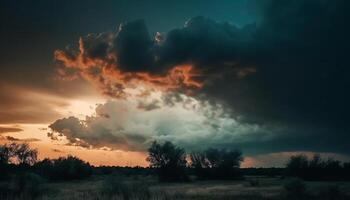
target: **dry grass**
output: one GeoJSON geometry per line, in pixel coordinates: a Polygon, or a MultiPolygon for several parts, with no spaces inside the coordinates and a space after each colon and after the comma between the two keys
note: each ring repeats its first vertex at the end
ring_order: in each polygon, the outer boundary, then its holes
{"type": "MultiPolygon", "coordinates": [[[[287,180],[282,180],[278,178],[261,178],[254,177],[239,181],[201,181],[186,183],[158,183],[154,178],[150,177],[139,178],[118,176],[95,176],[87,180],[55,183],[45,183],[40,186],[42,193],[37,199],[68,200],[76,200],[80,199],[89,200],[106,200],[110,199],[131,200],[161,200],[184,199],[197,200],[224,199],[236,199],[249,200],[253,199],[262,200],[295,199],[296,197],[286,195],[286,190],[284,186],[287,180]],[[251,180],[258,181],[258,184],[251,184],[251,180]]],[[[331,183],[325,182],[305,182],[306,192],[304,196],[298,196],[298,199],[350,199],[350,182],[344,182],[331,183]]],[[[2,199],[30,199],[26,195],[18,195],[15,197],[0,197],[2,199]]]]}

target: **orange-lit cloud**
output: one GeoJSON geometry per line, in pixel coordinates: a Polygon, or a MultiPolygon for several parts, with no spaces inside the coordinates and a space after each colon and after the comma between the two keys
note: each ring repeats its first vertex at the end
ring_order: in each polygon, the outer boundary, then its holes
{"type": "Polygon", "coordinates": [[[63,64],[63,68],[59,68],[59,75],[66,77],[76,78],[77,74],[89,81],[99,88],[103,94],[118,98],[126,97],[127,95],[124,89],[129,87],[133,88],[139,85],[147,86],[161,90],[197,89],[203,87],[203,82],[198,79],[201,75],[200,72],[190,65],[183,65],[175,66],[166,72],[161,74],[152,74],[149,72],[125,72],[119,69],[114,56],[108,56],[104,59],[87,57],[85,47],[82,39],[80,39],[79,44],[80,44],[79,53],[76,55],[72,55],[68,52],[59,50],[55,51],[55,59],[63,64]],[[71,76],[64,73],[68,70],[76,70],[71,76]]]}
{"type": "Polygon", "coordinates": [[[75,49],[56,50],[54,53],[55,59],[59,64],[57,72],[64,79],[73,79],[79,77],[86,79],[98,88],[103,94],[117,98],[124,98],[128,96],[125,88],[134,88],[141,85],[154,89],[187,92],[202,88],[215,77],[220,77],[224,74],[230,74],[234,77],[243,78],[256,72],[255,68],[241,62],[236,47],[240,40],[246,40],[235,26],[215,22],[198,16],[186,22],[185,26],[177,32],[180,36],[171,31],[167,34],[163,35],[159,33],[154,38],[150,37],[146,25],[142,20],[138,20],[121,24],[116,32],[108,32],[97,34],[90,34],[79,39],[79,47],[75,49]],[[205,27],[205,31],[201,31],[198,27],[205,27]]]}

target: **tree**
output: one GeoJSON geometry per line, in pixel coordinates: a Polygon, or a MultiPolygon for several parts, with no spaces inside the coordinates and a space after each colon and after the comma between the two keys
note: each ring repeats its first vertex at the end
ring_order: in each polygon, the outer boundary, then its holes
{"type": "Polygon", "coordinates": [[[168,141],[161,144],[157,143],[155,140],[151,145],[149,149],[148,148],[149,155],[146,160],[150,163],[150,167],[155,169],[157,173],[160,180],[163,181],[182,181],[187,179],[186,173],[186,162],[187,164],[185,151],[183,148],[177,147],[172,143],[168,141]]]}
{"type": "Polygon", "coordinates": [[[190,155],[191,163],[191,167],[193,167],[197,176],[202,179],[232,179],[240,177],[239,170],[240,165],[243,160],[242,153],[237,150],[231,150],[217,149],[211,148],[201,152],[193,153],[190,155]]]}
{"type": "Polygon", "coordinates": [[[37,159],[37,155],[38,153],[36,149],[31,149],[29,145],[26,143],[16,144],[18,143],[10,143],[12,144],[7,144],[0,146],[0,163],[3,164],[8,164],[12,161],[19,164],[20,165],[26,165],[30,166],[36,163],[37,159]]]}
{"type": "Polygon", "coordinates": [[[25,165],[30,166],[34,165],[37,161],[37,155],[38,153],[36,149],[31,149],[29,145],[30,144],[25,143],[19,144],[13,143],[11,144],[10,145],[11,150],[12,148],[13,153],[16,158],[19,165],[25,165]]]}
{"type": "Polygon", "coordinates": [[[0,148],[0,165],[4,165],[8,164],[11,157],[11,153],[10,148],[6,145],[1,145],[0,148]]]}
{"type": "Polygon", "coordinates": [[[308,175],[308,171],[309,163],[307,156],[303,154],[299,154],[301,155],[297,155],[291,156],[289,160],[286,165],[286,168],[289,175],[299,177],[304,178],[308,175]]]}
{"type": "Polygon", "coordinates": [[[11,155],[12,152],[10,150],[8,146],[9,145],[0,145],[0,179],[7,177],[9,170],[9,166],[11,155]]]}
{"type": "Polygon", "coordinates": [[[325,166],[325,162],[324,162],[319,154],[315,154],[311,160],[309,162],[309,167],[314,169],[318,169],[326,167],[325,166]]]}
{"type": "Polygon", "coordinates": [[[315,154],[312,159],[308,159],[304,154],[299,155],[291,156],[286,166],[287,171],[287,175],[299,177],[308,180],[325,180],[329,181],[336,180],[348,180],[350,176],[350,173],[346,166],[346,164],[342,164],[341,161],[330,158],[326,159],[328,160],[323,160],[319,154],[315,154]]]}
{"type": "Polygon", "coordinates": [[[196,169],[205,168],[209,166],[207,165],[209,165],[207,160],[205,154],[204,154],[200,152],[195,152],[190,154],[191,166],[192,167],[196,169]]]}

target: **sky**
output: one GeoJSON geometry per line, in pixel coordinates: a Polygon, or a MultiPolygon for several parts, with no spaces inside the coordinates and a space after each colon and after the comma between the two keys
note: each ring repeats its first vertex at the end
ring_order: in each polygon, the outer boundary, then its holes
{"type": "Polygon", "coordinates": [[[0,143],[25,142],[38,149],[40,158],[54,158],[70,154],[75,155],[95,165],[147,166],[147,149],[152,141],[170,141],[192,152],[210,148],[240,149],[246,157],[242,167],[260,167],[283,166],[290,155],[301,153],[308,155],[315,153],[345,161],[350,159],[349,135],[350,87],[348,54],[350,43],[349,36],[350,2],[345,0],[281,1],[277,0],[159,1],[124,1],[98,0],[78,1],[59,0],[45,1],[4,0],[0,4],[0,143]]]}

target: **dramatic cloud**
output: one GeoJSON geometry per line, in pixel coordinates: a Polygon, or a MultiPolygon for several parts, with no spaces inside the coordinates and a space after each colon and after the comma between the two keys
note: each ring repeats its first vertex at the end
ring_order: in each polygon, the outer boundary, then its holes
{"type": "Polygon", "coordinates": [[[194,17],[187,21],[183,27],[152,35],[148,31],[144,21],[140,20],[124,23],[115,31],[81,37],[77,49],[56,50],[55,55],[61,77],[81,77],[98,87],[102,93],[116,99],[99,106],[96,110],[96,116],[89,116],[84,120],[72,117],[58,120],[51,125],[52,132],[50,136],[54,139],[58,136],[65,136],[70,144],[98,148],[106,146],[117,149],[143,150],[153,140],[169,140],[192,149],[213,145],[230,148],[235,147],[252,154],[299,151],[312,151],[350,154],[348,146],[349,134],[348,117],[350,110],[350,96],[347,91],[350,86],[348,55],[350,43],[349,14],[350,2],[345,0],[331,1],[296,1],[284,2],[273,0],[256,2],[257,7],[261,8],[261,15],[256,23],[238,27],[229,23],[216,21],[202,17],[194,17]],[[224,110],[221,115],[216,115],[220,110],[224,110]]]}
{"type": "Polygon", "coordinates": [[[241,47],[250,37],[250,27],[239,29],[227,23],[220,23],[201,17],[196,17],[188,21],[183,28],[172,30],[166,34],[158,33],[151,39],[145,24],[142,20],[121,24],[116,32],[93,34],[79,38],[79,50],[56,50],[55,55],[56,60],[62,64],[59,69],[60,75],[74,77],[78,75],[90,81],[101,89],[103,93],[113,97],[125,97],[126,88],[140,84],[144,84],[167,90],[172,90],[202,88],[205,83],[211,79],[220,77],[225,72],[242,78],[257,71],[250,66],[246,69],[236,64],[240,61],[241,47]]]}
{"type": "MultiPolygon", "coordinates": [[[[257,23],[239,28],[231,24],[219,22],[202,17],[196,17],[187,21],[183,27],[174,29],[164,33],[158,33],[151,37],[143,21],[133,21],[121,25],[117,31],[99,34],[91,34],[79,39],[79,49],[57,50],[54,55],[58,62],[61,75],[82,77],[94,84],[105,94],[114,97],[128,99],[137,91],[137,95],[146,97],[154,91],[172,91],[174,95],[167,95],[160,101],[140,102],[135,106],[144,113],[157,113],[182,101],[177,98],[183,93],[192,96],[198,101],[219,104],[231,112],[226,120],[210,118],[211,127],[198,123],[198,129],[189,131],[187,123],[195,126],[196,122],[188,121],[175,125],[179,132],[160,137],[179,141],[184,136],[183,142],[190,141],[194,144],[201,139],[190,140],[192,133],[204,129],[208,131],[199,135],[207,141],[215,141],[215,137],[226,135],[219,141],[225,141],[229,144],[239,146],[243,144],[236,142],[235,133],[239,135],[249,135],[234,124],[253,126],[270,127],[268,131],[262,131],[261,135],[273,135],[274,139],[259,141],[245,141],[244,148],[263,152],[294,151],[317,151],[350,153],[346,143],[349,139],[348,115],[350,111],[350,96],[347,91],[350,85],[348,55],[350,43],[349,37],[350,31],[348,24],[350,3],[344,0],[330,1],[297,1],[283,2],[274,0],[257,2],[261,15],[257,23]],[[227,127],[218,130],[212,127],[221,127],[224,120],[227,127]],[[221,134],[221,130],[228,130],[227,135],[221,134]],[[230,141],[229,135],[235,139],[230,141]]],[[[149,138],[158,139],[157,134],[161,128],[148,128],[154,132],[152,136],[141,134],[136,131],[126,131],[123,125],[124,136],[116,135],[118,128],[103,130],[104,142],[119,143],[130,140],[130,146],[147,143],[149,138]],[[129,132],[137,135],[136,139],[129,138],[129,132]]],[[[79,136],[87,143],[95,143],[87,135],[95,135],[102,131],[95,131],[96,127],[89,124],[101,119],[97,115],[92,122],[75,122],[82,131],[66,133],[70,139],[79,136]]],[[[168,119],[165,130],[177,121],[169,112],[163,117],[168,119]]],[[[103,119],[108,121],[113,114],[108,112],[103,119]]],[[[138,127],[136,122],[133,127],[138,127]]]]}
{"type": "Polygon", "coordinates": [[[69,141],[68,145],[76,145],[91,148],[97,148],[108,147],[113,149],[117,149],[137,151],[144,151],[152,141],[156,140],[160,141],[169,140],[175,143],[188,148],[190,150],[206,148],[209,146],[226,146],[233,149],[230,145],[234,143],[244,143],[248,141],[263,141],[275,136],[269,134],[268,127],[261,126],[254,124],[243,124],[232,118],[224,112],[223,108],[219,105],[215,106],[184,95],[179,95],[177,101],[173,100],[168,95],[150,94],[156,97],[147,100],[152,106],[156,101],[159,107],[145,110],[145,106],[141,107],[138,100],[114,100],[100,105],[96,107],[96,114],[92,116],[86,116],[86,120],[80,120],[75,117],[64,118],[56,121],[50,125],[52,132],[48,133],[52,139],[57,140],[65,137],[69,141]],[[168,102],[172,102],[171,106],[168,102]]]}
{"type": "Polygon", "coordinates": [[[347,24],[350,18],[348,10],[350,6],[349,2],[344,0],[330,1],[290,1],[286,2],[276,1],[266,1],[260,2],[262,9],[261,22],[257,24],[257,30],[252,39],[250,45],[245,47],[249,57],[257,68],[258,73],[238,85],[227,78],[219,81],[208,89],[211,95],[231,103],[235,110],[246,115],[248,120],[257,120],[264,122],[286,123],[292,126],[320,126],[330,128],[329,132],[347,132],[347,117],[350,110],[348,103],[350,96],[345,92],[350,84],[350,80],[346,77],[349,71],[347,54],[350,42],[349,37],[350,30],[347,24]],[[230,89],[235,91],[226,93],[230,89]]]}

